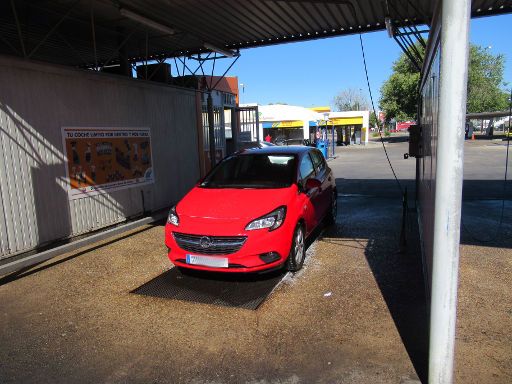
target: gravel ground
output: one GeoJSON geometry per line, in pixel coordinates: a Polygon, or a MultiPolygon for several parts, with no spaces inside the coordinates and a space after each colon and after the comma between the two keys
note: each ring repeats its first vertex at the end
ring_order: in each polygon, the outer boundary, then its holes
{"type": "MultiPolygon", "coordinates": [[[[40,266],[37,272],[0,286],[0,300],[2,307],[0,334],[0,383],[34,382],[177,383],[352,383],[356,382],[397,383],[415,376],[415,372],[365,255],[369,239],[345,237],[343,228],[330,229],[310,248],[308,261],[303,271],[286,279],[257,311],[253,311],[132,295],[130,291],[169,268],[162,241],[163,227],[155,226],[93,250],[65,256],[49,265],[40,266]]],[[[340,221],[347,221],[349,214],[340,214],[340,221]]]]}
{"type": "MultiPolygon", "coordinates": [[[[252,383],[412,383],[420,377],[425,379],[427,348],[427,320],[414,216],[409,217],[408,247],[400,253],[398,244],[402,201],[392,192],[392,182],[380,146],[373,144],[365,148],[340,148],[339,157],[330,163],[339,176],[341,210],[335,227],[327,228],[311,246],[305,269],[288,277],[256,311],[133,295],[130,291],[171,268],[165,256],[162,226],[150,226],[42,264],[15,281],[0,280],[0,383],[252,383]],[[382,180],[384,194],[379,195],[378,184],[362,182],[369,179],[382,180]]],[[[456,383],[512,383],[512,354],[511,262],[510,225],[504,227],[505,241],[483,245],[464,237],[461,249],[460,293],[456,351],[456,383]]],[[[478,217],[484,212],[500,213],[496,206],[482,208],[479,201],[470,201],[465,206],[468,227],[480,230],[478,217]]],[[[405,179],[414,178],[414,160],[408,159],[397,165],[397,173],[405,179]]],[[[391,143],[388,147],[393,161],[398,162],[407,147],[405,143],[391,143]]]]}

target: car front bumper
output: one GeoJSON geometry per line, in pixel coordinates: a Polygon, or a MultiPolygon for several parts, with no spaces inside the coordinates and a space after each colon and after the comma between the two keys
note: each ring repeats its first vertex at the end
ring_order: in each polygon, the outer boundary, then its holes
{"type": "Polygon", "coordinates": [[[279,268],[285,263],[290,251],[294,227],[285,221],[282,226],[273,231],[265,229],[250,231],[238,231],[234,228],[229,226],[220,226],[215,229],[211,228],[207,232],[190,226],[182,226],[176,227],[171,224],[166,224],[165,233],[165,241],[168,248],[168,257],[173,264],[180,267],[200,270],[222,272],[256,272],[279,268]],[[181,248],[174,237],[175,232],[189,235],[214,237],[219,236],[245,236],[246,240],[237,252],[227,254],[220,254],[202,253],[196,249],[194,251],[181,248]],[[227,258],[228,267],[216,267],[187,263],[187,255],[204,256],[215,258],[227,258]]]}

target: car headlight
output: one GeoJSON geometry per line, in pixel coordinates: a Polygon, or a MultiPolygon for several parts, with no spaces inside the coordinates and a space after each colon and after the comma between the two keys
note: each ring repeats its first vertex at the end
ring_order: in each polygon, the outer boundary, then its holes
{"type": "Polygon", "coordinates": [[[172,224],[175,226],[179,226],[179,218],[176,211],[176,206],[175,206],[170,209],[167,219],[167,223],[172,224]]]}
{"type": "Polygon", "coordinates": [[[245,230],[254,230],[267,228],[271,231],[276,229],[280,227],[284,221],[286,213],[286,206],[281,206],[275,210],[251,222],[246,226],[245,230]]]}

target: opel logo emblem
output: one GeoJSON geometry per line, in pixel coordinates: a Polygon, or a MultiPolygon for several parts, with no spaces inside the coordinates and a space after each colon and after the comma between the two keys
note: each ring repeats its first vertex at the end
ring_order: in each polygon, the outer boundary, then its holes
{"type": "Polygon", "coordinates": [[[201,237],[199,243],[202,249],[203,248],[208,248],[212,245],[212,241],[211,241],[210,237],[206,236],[202,236],[204,237],[201,237]]]}

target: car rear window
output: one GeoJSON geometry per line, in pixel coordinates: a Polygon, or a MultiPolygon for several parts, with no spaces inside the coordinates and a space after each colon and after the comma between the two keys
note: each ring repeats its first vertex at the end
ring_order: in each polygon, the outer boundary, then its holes
{"type": "Polygon", "coordinates": [[[294,155],[270,154],[243,154],[245,155],[232,156],[225,159],[204,179],[200,186],[206,188],[281,188],[288,187],[294,182],[296,165],[296,159],[294,155]]]}

